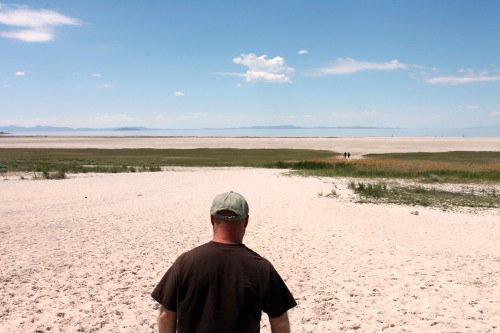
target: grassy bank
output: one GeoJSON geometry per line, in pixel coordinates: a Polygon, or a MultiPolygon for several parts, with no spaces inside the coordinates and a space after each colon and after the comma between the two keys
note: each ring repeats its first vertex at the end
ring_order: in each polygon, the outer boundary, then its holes
{"type": "Polygon", "coordinates": [[[0,149],[0,170],[4,172],[8,171],[19,172],[25,171],[44,172],[84,173],[89,172],[126,172],[159,171],[162,166],[192,166],[203,167],[226,166],[267,167],[275,167],[279,161],[295,162],[331,158],[336,154],[330,151],[281,149],[136,149],[30,149],[0,149]]]}

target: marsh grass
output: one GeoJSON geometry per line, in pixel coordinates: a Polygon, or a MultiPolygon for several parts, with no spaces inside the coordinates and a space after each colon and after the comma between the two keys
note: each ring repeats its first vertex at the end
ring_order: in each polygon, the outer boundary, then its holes
{"type": "Polygon", "coordinates": [[[319,161],[279,163],[275,166],[296,170],[295,174],[307,176],[342,177],[371,178],[393,178],[418,180],[424,183],[435,182],[500,182],[500,153],[494,152],[482,152],[473,155],[470,160],[447,159],[445,154],[442,161],[427,158],[422,160],[406,159],[403,154],[397,154],[401,159],[393,157],[375,158],[373,154],[369,159],[347,160],[336,158],[319,161]],[[480,155],[485,158],[475,158],[480,155]]]}
{"type": "Polygon", "coordinates": [[[108,173],[131,172],[157,172],[162,170],[162,166],[181,166],[204,167],[231,166],[260,167],[275,167],[280,160],[285,161],[306,162],[310,160],[329,158],[333,157],[336,153],[329,151],[314,150],[276,149],[37,149],[33,148],[23,149],[10,149],[0,148],[0,164],[5,166],[5,170],[14,171],[54,172],[59,171],[66,173],[84,173],[91,172],[108,173]]]}
{"type": "Polygon", "coordinates": [[[449,209],[453,207],[482,208],[500,208],[500,198],[494,189],[490,191],[485,190],[479,191],[459,192],[446,190],[435,188],[426,188],[422,186],[415,186],[389,185],[383,182],[373,184],[353,181],[348,186],[359,198],[357,202],[364,203],[384,203],[406,205],[416,206],[435,207],[442,209],[449,209]]]}

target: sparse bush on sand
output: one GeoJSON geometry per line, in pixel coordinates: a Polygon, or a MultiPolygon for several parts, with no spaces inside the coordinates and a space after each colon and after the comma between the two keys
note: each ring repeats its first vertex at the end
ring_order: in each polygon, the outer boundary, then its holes
{"type": "Polygon", "coordinates": [[[50,172],[46,170],[42,171],[42,173],[43,179],[65,179],[66,177],[66,176],[65,172],[61,171],[50,172]]]}
{"type": "Polygon", "coordinates": [[[400,185],[394,185],[390,186],[384,182],[374,184],[370,183],[358,182],[352,182],[348,183],[348,188],[354,191],[359,197],[358,203],[385,203],[417,206],[425,206],[436,207],[442,209],[447,209],[453,207],[484,208],[500,208],[500,199],[496,194],[495,190],[481,192],[481,194],[477,194],[472,190],[469,192],[443,190],[438,188],[428,188],[421,186],[410,185],[406,186],[400,185]]]}

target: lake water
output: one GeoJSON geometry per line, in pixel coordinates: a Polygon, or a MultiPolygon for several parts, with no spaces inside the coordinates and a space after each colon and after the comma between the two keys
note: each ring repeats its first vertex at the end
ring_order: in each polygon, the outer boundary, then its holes
{"type": "Polygon", "coordinates": [[[213,137],[217,136],[236,137],[345,137],[483,137],[487,138],[496,137],[500,137],[500,128],[496,129],[473,129],[173,129],[151,130],[123,131],[74,131],[40,132],[14,132],[5,136],[16,136],[21,135],[34,136],[38,135],[47,136],[206,136],[213,137]]]}

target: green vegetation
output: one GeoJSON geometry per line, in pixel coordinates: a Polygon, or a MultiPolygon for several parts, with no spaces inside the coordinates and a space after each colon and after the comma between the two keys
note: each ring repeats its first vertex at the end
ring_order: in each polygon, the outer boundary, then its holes
{"type": "Polygon", "coordinates": [[[468,163],[472,162],[477,163],[500,162],[500,152],[467,151],[451,151],[449,152],[440,152],[436,153],[420,152],[399,153],[381,154],[368,154],[363,157],[374,159],[391,159],[415,161],[428,161],[449,162],[468,163]]]}
{"type": "Polygon", "coordinates": [[[386,183],[382,182],[373,184],[360,182],[351,182],[348,187],[360,196],[358,202],[365,203],[389,203],[393,204],[429,206],[444,209],[448,209],[452,207],[487,208],[500,208],[500,199],[495,190],[488,191],[484,190],[480,191],[460,192],[449,191],[433,188],[425,188],[421,186],[402,186],[398,185],[390,186],[386,183]]]}
{"type": "Polygon", "coordinates": [[[406,179],[418,180],[425,183],[464,182],[500,182],[500,152],[459,152],[435,153],[370,154],[366,159],[350,160],[335,157],[340,155],[330,151],[283,149],[40,149],[30,148],[28,149],[0,149],[0,172],[15,171],[53,172],[60,171],[66,173],[105,172],[113,173],[128,172],[161,171],[161,167],[170,166],[187,166],[198,167],[231,166],[260,167],[292,169],[294,174],[309,176],[406,179]]]}
{"type": "Polygon", "coordinates": [[[282,149],[42,149],[28,148],[26,149],[0,149],[0,164],[10,171],[30,171],[46,173],[59,171],[66,173],[104,172],[108,173],[129,172],[160,171],[162,166],[199,166],[203,167],[224,166],[275,167],[282,161],[306,161],[318,159],[331,158],[337,154],[330,151],[282,149]]]}

